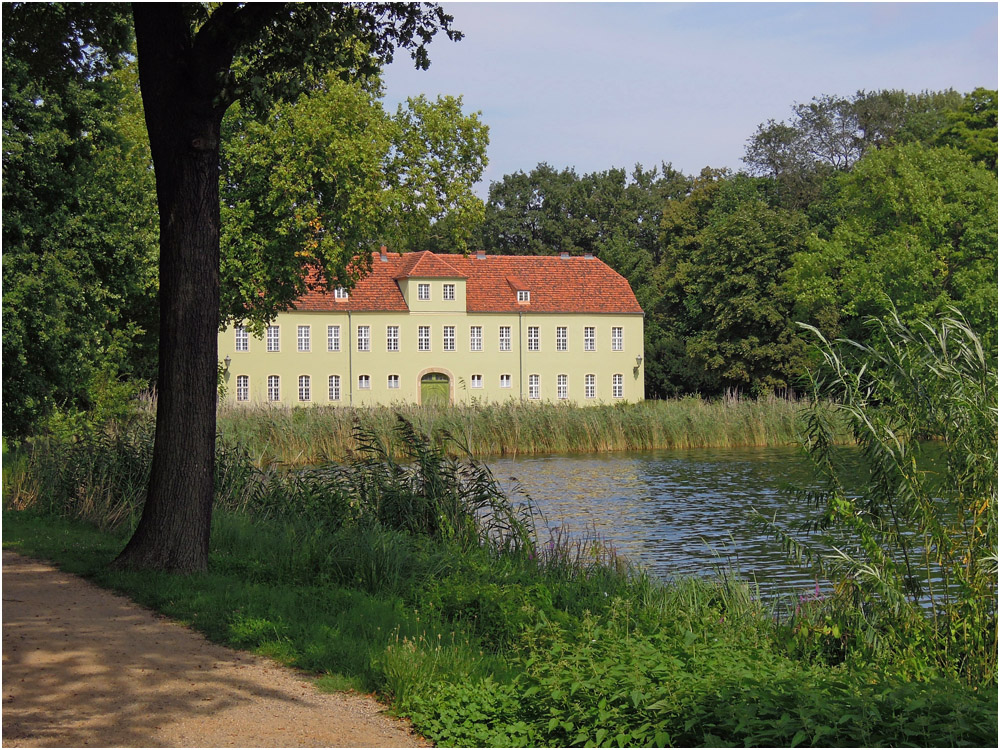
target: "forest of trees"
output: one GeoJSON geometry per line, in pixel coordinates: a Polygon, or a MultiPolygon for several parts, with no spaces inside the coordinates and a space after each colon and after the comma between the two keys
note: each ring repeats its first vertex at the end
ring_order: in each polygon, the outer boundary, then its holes
{"type": "Polygon", "coordinates": [[[818,96],[808,103],[795,105],[788,121],[763,123],[747,142],[743,171],[706,168],[697,176],[680,175],[668,164],[657,169],[611,170],[583,175],[541,164],[530,172],[508,175],[491,185],[479,242],[489,251],[528,254],[564,251],[595,254],[628,278],[646,314],[646,396],[792,393],[809,364],[810,348],[798,321],[814,325],[829,337],[846,336],[866,342],[872,334],[863,321],[895,309],[908,322],[956,307],[997,355],[997,91],[978,89],[964,96],[952,91],[914,94],[897,91],[859,92],[851,97],[818,96]]]}
{"type": "MultiPolygon", "coordinates": [[[[484,203],[473,192],[487,162],[488,129],[478,113],[466,113],[460,97],[414,98],[394,112],[384,110],[378,73],[349,80],[331,73],[317,77],[300,96],[267,102],[267,117],[238,102],[229,108],[222,125],[221,233],[223,321],[251,312],[256,326],[304,291],[301,262],[321,262],[330,282],[347,283],[364,269],[348,261],[384,243],[392,249],[523,254],[593,253],[628,278],[646,314],[646,396],[794,393],[812,355],[799,321],[812,324],[828,335],[866,340],[865,318],[897,309],[905,321],[957,307],[997,354],[997,92],[861,92],[849,97],[823,95],[793,107],[787,120],[765,122],[748,138],[742,171],[706,167],[697,175],[683,175],[667,164],[582,174],[544,164],[494,181],[484,203]]],[[[38,68],[38,54],[5,18],[3,64],[3,432],[8,437],[30,436],[55,420],[115,408],[129,393],[156,384],[158,224],[153,173],[134,58],[83,58],[88,70],[64,64],[38,68]]]]}

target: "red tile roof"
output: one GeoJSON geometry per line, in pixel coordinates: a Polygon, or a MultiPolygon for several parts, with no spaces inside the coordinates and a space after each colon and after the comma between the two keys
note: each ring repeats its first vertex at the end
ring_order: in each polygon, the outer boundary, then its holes
{"type": "Polygon", "coordinates": [[[453,267],[443,257],[426,251],[403,254],[402,259],[401,269],[394,278],[398,279],[405,278],[466,278],[453,267]]]}
{"type": "Polygon", "coordinates": [[[416,253],[388,253],[384,262],[378,253],[373,253],[372,272],[358,282],[347,299],[336,299],[332,290],[307,292],[294,306],[300,311],[369,311],[408,312],[407,307],[396,279],[408,278],[466,278],[467,312],[611,313],[638,314],[642,311],[627,281],[603,262],[594,257],[524,256],[488,255],[481,259],[474,255],[441,255],[424,251],[416,253]],[[517,303],[516,289],[530,291],[530,303],[517,303]]]}

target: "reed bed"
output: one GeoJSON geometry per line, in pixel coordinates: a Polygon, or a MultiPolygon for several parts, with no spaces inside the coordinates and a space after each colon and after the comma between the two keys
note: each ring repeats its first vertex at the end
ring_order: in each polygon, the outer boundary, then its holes
{"type": "MultiPolygon", "coordinates": [[[[244,446],[259,464],[277,463],[300,465],[341,459],[357,449],[353,436],[356,422],[387,441],[400,415],[423,434],[449,434],[454,440],[447,450],[485,456],[668,449],[757,447],[797,444],[797,424],[804,405],[800,402],[774,398],[754,400],[744,399],[705,400],[694,396],[673,400],[584,407],[564,405],[511,403],[437,408],[410,406],[376,407],[239,407],[224,404],[219,413],[219,433],[226,441],[244,446]]],[[[851,440],[846,427],[834,436],[843,443],[851,440]]]]}

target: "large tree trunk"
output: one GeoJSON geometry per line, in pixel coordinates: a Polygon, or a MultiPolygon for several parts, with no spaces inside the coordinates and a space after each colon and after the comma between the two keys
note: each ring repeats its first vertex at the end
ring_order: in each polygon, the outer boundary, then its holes
{"type": "Polygon", "coordinates": [[[189,27],[180,14],[166,6],[137,4],[134,9],[140,83],[155,172],[160,224],[160,313],[157,415],[153,459],[146,504],[136,532],[115,563],[117,567],[199,572],[207,567],[214,483],[219,305],[219,142],[221,111],[214,105],[221,84],[217,76],[197,65],[192,54],[189,27]]]}

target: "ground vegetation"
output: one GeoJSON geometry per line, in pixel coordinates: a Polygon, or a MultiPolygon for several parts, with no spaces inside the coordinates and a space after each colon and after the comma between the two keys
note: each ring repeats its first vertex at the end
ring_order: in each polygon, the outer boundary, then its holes
{"type": "Polygon", "coordinates": [[[635,567],[600,539],[549,530],[523,497],[503,492],[487,468],[464,455],[449,456],[440,443],[400,417],[389,440],[358,424],[357,450],[348,462],[295,471],[258,464],[243,446],[220,441],[211,565],[196,575],[107,569],[140,514],[146,490],[152,434],[148,427],[109,432],[70,444],[38,445],[5,461],[4,545],[49,558],[196,627],[218,641],[263,653],[320,675],[320,686],[377,691],[440,745],[483,746],[914,745],[994,746],[997,726],[996,645],[996,370],[966,322],[953,316],[911,327],[894,317],[881,322],[887,347],[821,342],[814,392],[847,416],[871,475],[857,495],[847,495],[830,441],[830,411],[809,412],[803,437],[821,482],[804,500],[817,504],[816,528],[837,529],[845,541],[835,548],[769,518],[774,533],[833,584],[833,593],[811,592],[769,600],[732,574],[661,582],[635,567]]]}

